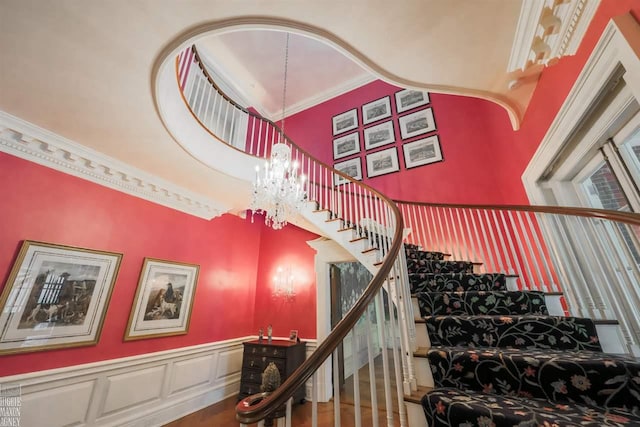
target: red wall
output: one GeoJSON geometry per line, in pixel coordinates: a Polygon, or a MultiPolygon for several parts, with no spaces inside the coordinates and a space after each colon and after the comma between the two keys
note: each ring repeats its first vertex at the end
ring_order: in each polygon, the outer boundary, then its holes
{"type": "Polygon", "coordinates": [[[258,266],[258,276],[256,290],[255,313],[253,329],[255,334],[262,327],[266,337],[266,328],[270,323],[273,328],[273,336],[280,337],[288,337],[290,330],[298,330],[299,336],[303,339],[316,339],[316,279],[314,263],[315,251],[306,242],[319,237],[315,234],[290,224],[280,230],[273,230],[265,225],[260,243],[260,258],[258,266]],[[274,279],[279,266],[284,270],[290,269],[291,273],[295,278],[295,287],[296,295],[291,299],[273,296],[274,279]]]}
{"type": "Polygon", "coordinates": [[[217,341],[255,333],[254,316],[255,287],[262,226],[228,215],[208,221],[148,202],[0,152],[0,198],[3,207],[0,225],[0,286],[4,286],[22,241],[26,239],[118,252],[124,255],[108,309],[99,343],[94,346],[4,356],[0,356],[0,376],[67,366],[217,341]],[[189,333],[181,336],[122,342],[144,257],[151,257],[200,264],[200,269],[189,333]]]}
{"type": "MultiPolygon", "coordinates": [[[[402,147],[403,143],[421,139],[424,135],[402,141],[396,113],[394,94],[400,89],[381,81],[375,81],[287,118],[287,133],[294,141],[329,165],[333,165],[332,136],[331,117],[354,108],[358,109],[361,152],[355,155],[339,159],[338,162],[360,156],[363,170],[364,182],[395,199],[458,203],[508,203],[522,195],[522,185],[499,181],[501,164],[494,155],[495,140],[500,140],[505,147],[513,142],[513,132],[506,112],[500,107],[490,102],[475,98],[438,94],[429,94],[442,150],[444,161],[405,170],[402,147]],[[400,172],[366,179],[366,154],[364,148],[361,105],[388,95],[391,100],[400,172]]],[[[390,145],[369,152],[387,149],[390,145]]],[[[389,120],[385,119],[372,125],[389,120]]]]}

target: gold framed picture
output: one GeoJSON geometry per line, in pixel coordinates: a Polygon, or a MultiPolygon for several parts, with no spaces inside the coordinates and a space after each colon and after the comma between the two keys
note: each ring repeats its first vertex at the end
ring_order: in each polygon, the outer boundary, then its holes
{"type": "Polygon", "coordinates": [[[0,354],[18,353],[97,344],[123,254],[26,240],[22,245],[0,298],[0,354]]]}
{"type": "Polygon", "coordinates": [[[125,341],[165,336],[188,334],[189,325],[192,308],[199,271],[199,265],[149,258],[145,257],[133,305],[125,334],[125,341]]]}

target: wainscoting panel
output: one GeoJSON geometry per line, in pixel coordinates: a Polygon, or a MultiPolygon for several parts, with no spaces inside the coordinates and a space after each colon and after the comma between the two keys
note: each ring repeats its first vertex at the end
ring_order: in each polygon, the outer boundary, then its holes
{"type": "Polygon", "coordinates": [[[240,381],[240,377],[242,365],[243,347],[240,347],[233,350],[225,351],[220,352],[218,359],[218,367],[215,379],[217,383],[223,382],[229,380],[228,376],[233,376],[235,381],[240,381]]]}
{"type": "Polygon", "coordinates": [[[202,357],[178,361],[174,363],[172,375],[172,379],[169,393],[173,394],[189,388],[193,388],[211,382],[211,373],[214,367],[215,357],[209,355],[202,357]]]}
{"type": "Polygon", "coordinates": [[[100,362],[0,378],[0,386],[20,385],[22,394],[21,427],[94,426],[159,426],[210,405],[238,393],[242,360],[243,341],[255,339],[255,335],[236,339],[100,362]]]}
{"type": "Polygon", "coordinates": [[[105,405],[101,415],[111,415],[112,413],[135,407],[147,402],[160,399],[161,395],[163,381],[165,377],[166,365],[161,365],[154,367],[115,375],[107,377],[107,384],[108,382],[105,405]],[[144,387],[139,386],[144,383],[144,387]],[[137,392],[132,393],[133,389],[137,392]]]}
{"type": "Polygon", "coordinates": [[[50,420],[55,419],[57,425],[86,425],[90,400],[92,396],[96,381],[90,380],[64,386],[60,385],[60,380],[52,383],[53,387],[31,393],[25,395],[25,388],[22,389],[22,401],[20,426],[44,426],[53,425],[50,420]]]}

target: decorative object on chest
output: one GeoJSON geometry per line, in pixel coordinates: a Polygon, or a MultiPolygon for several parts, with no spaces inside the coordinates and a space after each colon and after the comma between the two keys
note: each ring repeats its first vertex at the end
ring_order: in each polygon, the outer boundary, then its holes
{"type": "MultiPolygon", "coordinates": [[[[240,390],[238,401],[253,394],[260,393],[263,379],[263,373],[268,366],[273,363],[280,373],[281,382],[284,382],[302,363],[306,357],[306,342],[294,342],[286,340],[277,340],[273,339],[270,343],[258,340],[249,341],[244,343],[244,348],[240,390]]],[[[293,396],[294,402],[303,402],[305,399],[305,389],[303,385],[293,396]]]]}

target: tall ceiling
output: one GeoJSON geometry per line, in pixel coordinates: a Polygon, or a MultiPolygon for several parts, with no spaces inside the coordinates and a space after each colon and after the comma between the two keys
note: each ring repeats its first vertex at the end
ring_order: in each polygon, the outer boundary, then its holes
{"type": "Polygon", "coordinates": [[[293,33],[289,58],[288,109],[304,108],[348,88],[373,78],[393,79],[400,86],[422,87],[435,91],[473,95],[495,100],[508,107],[517,118],[523,114],[536,81],[511,91],[507,86],[514,76],[506,71],[523,0],[405,0],[393,3],[380,0],[116,0],[102,1],[70,0],[1,0],[0,9],[0,110],[202,195],[233,204],[234,186],[242,184],[201,164],[176,143],[160,121],[154,101],[154,69],[169,47],[186,43],[191,36],[215,69],[224,75],[247,102],[251,102],[269,116],[280,114],[282,97],[284,37],[282,32],[256,30],[286,26],[293,33]]]}

